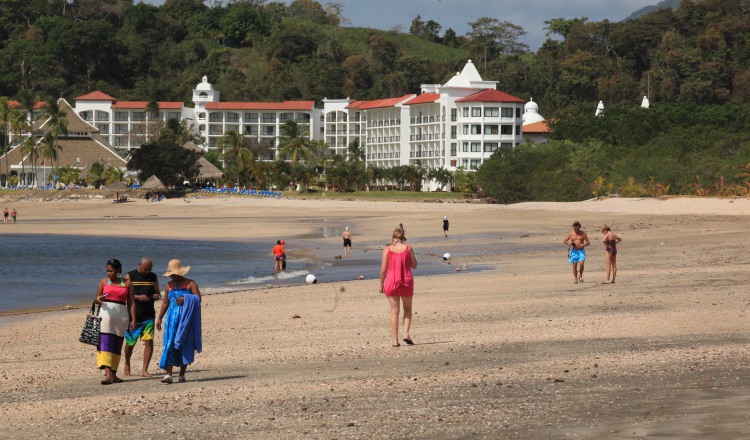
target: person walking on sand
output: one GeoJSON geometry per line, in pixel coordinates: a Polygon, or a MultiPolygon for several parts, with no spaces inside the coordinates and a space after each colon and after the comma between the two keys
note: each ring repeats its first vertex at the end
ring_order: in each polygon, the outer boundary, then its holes
{"type": "Polygon", "coordinates": [[[4,224],[7,224],[8,222],[9,212],[7,206],[4,210],[3,215],[4,224]]]}
{"type": "Polygon", "coordinates": [[[11,218],[13,224],[16,224],[17,214],[17,212],[15,208],[13,208],[10,214],[11,218]]]}
{"type": "Polygon", "coordinates": [[[392,232],[391,244],[385,247],[382,254],[380,274],[380,293],[384,293],[390,303],[390,324],[394,347],[400,347],[398,337],[400,308],[403,303],[403,341],[410,346],[414,344],[410,336],[410,331],[412,316],[412,305],[414,286],[412,270],[417,268],[417,261],[412,247],[404,243],[401,228],[397,228],[392,232]]]}
{"type": "Polygon", "coordinates": [[[443,227],[444,237],[447,238],[448,238],[449,225],[449,221],[447,216],[445,216],[443,220],[443,227]]]}
{"type": "Polygon", "coordinates": [[[618,235],[611,231],[610,226],[604,225],[601,232],[604,234],[603,243],[605,247],[606,273],[605,284],[615,283],[617,272],[617,267],[616,263],[617,257],[617,244],[623,241],[618,235]],[[611,282],[610,279],[610,273],[611,275],[611,282]]]}
{"type": "Polygon", "coordinates": [[[154,302],[160,299],[160,292],[157,275],[152,272],[153,264],[151,257],[143,256],[140,261],[136,270],[131,271],[125,276],[125,280],[130,282],[130,288],[133,295],[135,306],[135,328],[131,331],[126,332],[124,352],[125,357],[124,376],[131,376],[130,361],[133,350],[139,338],[144,344],[144,357],[141,372],[141,377],[152,377],[147,371],[153,354],[155,314],[154,302]]]}
{"type": "Polygon", "coordinates": [[[190,266],[182,266],[180,260],[174,259],[169,261],[167,270],[164,275],[171,278],[164,290],[165,300],[162,304],[156,326],[158,330],[162,330],[162,321],[164,321],[163,342],[163,351],[158,367],[165,370],[166,374],[161,382],[165,384],[173,384],[173,366],[179,366],[179,372],[178,383],[186,382],[185,375],[187,366],[194,362],[195,352],[201,353],[202,349],[201,322],[201,294],[197,283],[193,280],[183,277],[190,270],[190,266]]]}
{"type": "Polygon", "coordinates": [[[582,231],[580,222],[576,221],[573,224],[573,230],[566,237],[563,242],[565,244],[569,246],[569,262],[572,263],[572,267],[574,278],[574,284],[583,283],[584,262],[586,258],[585,249],[590,243],[589,239],[586,233],[582,231]]]}
{"type": "Polygon", "coordinates": [[[273,249],[272,252],[274,256],[274,260],[275,266],[274,271],[278,271],[282,270],[283,257],[285,252],[284,247],[281,243],[281,240],[277,240],[276,244],[273,249]]]}
{"type": "Polygon", "coordinates": [[[119,366],[125,333],[128,329],[133,330],[135,326],[135,310],[133,298],[129,283],[121,277],[122,265],[118,259],[109,259],[106,264],[106,277],[101,280],[98,286],[95,301],[100,307],[99,315],[101,319],[100,326],[100,342],[97,348],[97,365],[99,369],[105,371],[105,379],[101,381],[102,386],[122,382],[116,374],[119,366]]]}
{"type": "Polygon", "coordinates": [[[350,251],[352,244],[352,236],[348,226],[346,226],[342,236],[343,240],[343,246],[345,251],[345,255],[348,256],[350,255],[350,251]]]}

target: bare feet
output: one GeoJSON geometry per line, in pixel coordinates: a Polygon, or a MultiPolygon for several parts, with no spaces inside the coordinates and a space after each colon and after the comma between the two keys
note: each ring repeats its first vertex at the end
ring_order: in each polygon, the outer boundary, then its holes
{"type": "Polygon", "coordinates": [[[574,280],[574,283],[572,284],[578,284],[578,280],[574,280]]]}
{"type": "Polygon", "coordinates": [[[397,342],[393,344],[392,347],[400,347],[400,344],[397,342]]]}
{"type": "Polygon", "coordinates": [[[130,367],[129,363],[125,363],[124,365],[123,372],[124,376],[128,377],[131,376],[130,367]]]}
{"type": "Polygon", "coordinates": [[[150,374],[146,371],[142,371],[141,376],[142,377],[147,377],[145,378],[152,377],[151,374],[150,374]]]}
{"type": "Polygon", "coordinates": [[[584,281],[582,277],[579,279],[580,284],[581,283],[584,283],[584,281]]]}

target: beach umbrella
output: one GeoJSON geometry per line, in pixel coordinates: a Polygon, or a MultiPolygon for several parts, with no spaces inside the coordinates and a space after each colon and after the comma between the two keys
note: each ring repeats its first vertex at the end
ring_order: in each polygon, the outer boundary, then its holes
{"type": "Polygon", "coordinates": [[[166,186],[162,183],[160,179],[154,175],[153,175],[147,179],[142,186],[143,189],[166,189],[166,186]]]}

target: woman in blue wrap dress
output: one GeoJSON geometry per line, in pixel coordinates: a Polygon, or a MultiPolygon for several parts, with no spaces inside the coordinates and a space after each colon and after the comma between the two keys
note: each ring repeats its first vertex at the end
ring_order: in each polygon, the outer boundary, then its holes
{"type": "Polygon", "coordinates": [[[190,266],[183,267],[179,260],[174,259],[169,262],[167,271],[164,275],[172,278],[166,285],[164,297],[168,300],[163,301],[156,324],[157,330],[162,330],[162,322],[164,322],[163,335],[163,350],[158,367],[167,371],[161,382],[167,384],[173,383],[173,367],[177,365],[180,369],[178,382],[186,382],[185,375],[188,364],[193,363],[195,351],[200,352],[202,348],[201,340],[200,309],[201,294],[197,283],[193,280],[183,277],[189,271],[190,266]]]}

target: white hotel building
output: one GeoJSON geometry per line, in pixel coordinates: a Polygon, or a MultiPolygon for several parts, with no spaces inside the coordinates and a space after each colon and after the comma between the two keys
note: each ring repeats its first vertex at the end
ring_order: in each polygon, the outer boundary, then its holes
{"type": "Polygon", "coordinates": [[[166,120],[173,119],[187,122],[189,128],[204,140],[202,148],[208,150],[217,148],[220,138],[232,129],[271,147],[268,159],[272,159],[279,142],[279,130],[286,120],[296,120],[312,139],[325,141],[333,154],[347,154],[349,144],[356,139],[365,150],[368,165],[387,167],[419,163],[427,168],[445,168],[452,171],[459,167],[475,169],[498,148],[512,148],[523,141],[523,124],[524,102],[520,99],[496,90],[496,82],[483,80],[472,62],[468,61],[464,68],[445,84],[423,84],[419,95],[411,94],[395,98],[367,101],[347,99],[323,99],[322,108],[316,108],[314,101],[256,102],[220,102],[220,94],[204,76],[193,92],[193,108],[181,102],[158,102],[159,112],[154,118],[146,111],[147,101],[121,101],[98,91],[75,98],[75,111],[86,121],[98,128],[101,136],[120,151],[136,148],[151,139],[166,120]]]}

